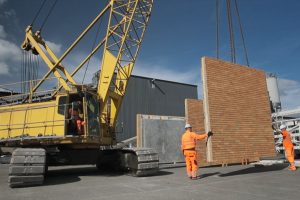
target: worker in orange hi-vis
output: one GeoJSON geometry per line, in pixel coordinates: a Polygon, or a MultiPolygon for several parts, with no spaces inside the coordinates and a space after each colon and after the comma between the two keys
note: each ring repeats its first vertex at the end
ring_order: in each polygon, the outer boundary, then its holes
{"type": "Polygon", "coordinates": [[[296,168],[294,160],[294,147],[292,142],[290,133],[286,130],[286,126],[285,125],[281,125],[280,127],[281,133],[283,137],[283,145],[285,149],[285,155],[290,164],[289,170],[294,171],[296,170],[296,168]]]}
{"type": "Polygon", "coordinates": [[[82,106],[80,101],[76,101],[78,102],[74,102],[73,101],[72,106],[69,110],[70,119],[72,120],[75,125],[76,123],[77,134],[82,136],[83,132],[82,126],[86,124],[85,123],[80,117],[80,106],[82,106]]]}
{"type": "Polygon", "coordinates": [[[195,180],[196,178],[197,180],[197,175],[198,167],[196,158],[197,154],[195,149],[196,145],[196,140],[202,140],[212,135],[212,133],[211,131],[205,134],[200,134],[202,135],[197,134],[194,132],[192,132],[192,127],[190,124],[186,124],[185,127],[185,132],[182,136],[182,141],[181,150],[182,150],[185,157],[186,165],[187,176],[191,179],[195,180]]]}

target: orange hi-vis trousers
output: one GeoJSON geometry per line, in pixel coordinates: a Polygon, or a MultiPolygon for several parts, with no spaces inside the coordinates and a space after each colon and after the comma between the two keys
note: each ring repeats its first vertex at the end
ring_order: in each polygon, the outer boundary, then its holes
{"type": "Polygon", "coordinates": [[[294,165],[294,147],[292,146],[287,146],[289,147],[285,147],[285,154],[287,159],[291,165],[294,165]]]}
{"type": "Polygon", "coordinates": [[[79,119],[77,119],[76,122],[77,126],[77,130],[79,134],[83,134],[82,126],[85,125],[85,122],[79,119]]]}
{"type": "Polygon", "coordinates": [[[196,157],[196,151],[194,150],[184,150],[184,154],[186,163],[186,169],[188,174],[190,174],[191,172],[195,172],[199,169],[198,168],[196,157]]]}

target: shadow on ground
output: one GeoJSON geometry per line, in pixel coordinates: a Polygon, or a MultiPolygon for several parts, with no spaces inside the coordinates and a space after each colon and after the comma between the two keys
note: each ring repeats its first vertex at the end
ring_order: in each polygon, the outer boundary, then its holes
{"type": "Polygon", "coordinates": [[[213,173],[208,173],[202,174],[199,176],[197,177],[201,179],[206,178],[211,176],[220,175],[220,172],[215,172],[213,173]]]}
{"type": "Polygon", "coordinates": [[[166,169],[179,168],[183,168],[184,167],[185,169],[185,163],[178,163],[174,164],[159,164],[159,168],[162,169],[166,169]]]}
{"type": "MultiPolygon", "coordinates": [[[[71,183],[81,181],[80,177],[87,176],[91,176],[110,177],[114,177],[121,176],[125,175],[132,176],[130,173],[124,172],[118,172],[111,170],[103,170],[99,171],[96,167],[77,167],[79,168],[74,168],[54,169],[50,169],[47,173],[44,184],[42,185],[55,185],[71,183]]],[[[157,174],[149,176],[152,177],[159,176],[163,176],[173,174],[172,172],[164,171],[160,170],[157,174]]],[[[140,177],[135,177],[138,178],[140,177]]]]}
{"type": "Polygon", "coordinates": [[[265,166],[257,167],[250,167],[248,168],[235,171],[223,174],[220,174],[219,177],[225,177],[239,175],[251,174],[256,173],[260,173],[274,171],[278,171],[282,170],[288,166],[288,164],[282,164],[280,165],[265,166]]]}

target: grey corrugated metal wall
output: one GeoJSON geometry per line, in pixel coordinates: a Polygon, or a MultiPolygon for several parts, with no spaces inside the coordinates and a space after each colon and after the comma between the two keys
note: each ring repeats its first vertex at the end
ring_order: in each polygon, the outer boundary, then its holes
{"type": "Polygon", "coordinates": [[[185,116],[184,100],[187,98],[197,99],[197,85],[192,85],[179,83],[161,80],[157,80],[152,81],[152,78],[148,78],[136,76],[132,76],[129,82],[128,88],[125,96],[123,102],[118,118],[117,131],[121,131],[121,124],[123,124],[123,128],[122,133],[117,133],[117,137],[118,141],[119,141],[133,137],[136,135],[136,114],[160,115],[171,116],[185,116]]]}

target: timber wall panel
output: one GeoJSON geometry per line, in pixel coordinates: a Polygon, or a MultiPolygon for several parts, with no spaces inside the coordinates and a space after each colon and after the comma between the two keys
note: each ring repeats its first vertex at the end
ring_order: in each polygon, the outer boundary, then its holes
{"type": "MultiPolygon", "coordinates": [[[[203,100],[190,99],[186,99],[185,102],[185,114],[187,123],[191,124],[192,128],[193,126],[193,131],[197,133],[197,134],[201,134],[205,133],[204,122],[203,104],[203,100]]],[[[201,140],[203,141],[197,141],[196,149],[197,153],[197,161],[199,166],[207,166],[208,164],[206,161],[206,147],[205,140],[201,140]]]]}
{"type": "MultiPolygon", "coordinates": [[[[213,130],[214,134],[211,140],[211,149],[207,149],[212,152],[212,164],[231,163],[240,163],[244,159],[251,161],[255,161],[264,156],[275,156],[275,151],[273,133],[271,125],[271,115],[269,99],[267,89],[265,73],[263,71],[207,57],[202,57],[202,76],[204,96],[204,115],[206,119],[205,124],[206,131],[213,130]]],[[[204,121],[201,116],[198,120],[204,121]]]]}

